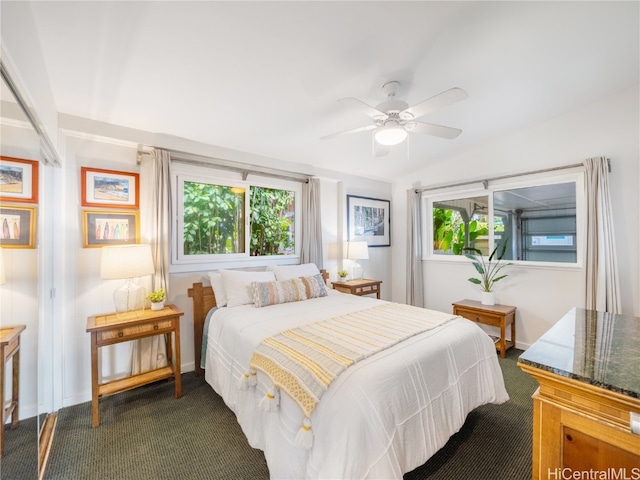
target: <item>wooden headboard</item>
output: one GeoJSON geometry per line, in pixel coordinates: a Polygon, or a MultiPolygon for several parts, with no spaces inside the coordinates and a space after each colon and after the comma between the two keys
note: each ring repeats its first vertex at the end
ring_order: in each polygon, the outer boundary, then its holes
{"type": "MultiPolygon", "coordinates": [[[[188,290],[188,296],[192,298],[193,310],[194,340],[195,376],[201,376],[204,371],[201,367],[201,360],[203,336],[204,325],[207,315],[211,308],[216,306],[215,296],[211,286],[206,286],[201,282],[193,284],[188,290]]],[[[329,275],[327,271],[323,269],[320,270],[324,280],[327,282],[329,275]]]]}
{"type": "Polygon", "coordinates": [[[196,376],[201,376],[204,371],[201,367],[201,360],[203,333],[204,325],[207,314],[211,308],[216,306],[215,296],[211,286],[205,286],[201,282],[194,283],[192,287],[188,289],[188,296],[192,298],[193,308],[194,336],[194,344],[195,372],[196,376]]]}

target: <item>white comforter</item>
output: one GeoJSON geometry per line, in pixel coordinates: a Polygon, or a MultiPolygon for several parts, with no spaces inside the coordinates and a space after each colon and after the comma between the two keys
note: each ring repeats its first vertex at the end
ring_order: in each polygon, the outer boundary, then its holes
{"type": "Polygon", "coordinates": [[[448,438],[460,429],[470,411],[485,403],[503,403],[508,399],[493,342],[474,322],[458,318],[442,326],[411,338],[350,367],[333,382],[312,414],[313,447],[309,450],[295,446],[294,438],[304,418],[299,407],[283,393],[278,412],[263,412],[257,405],[271,384],[260,372],[257,387],[240,391],[237,383],[247,369],[254,351],[262,340],[283,330],[372,306],[382,301],[330,291],[330,296],[257,309],[252,305],[218,309],[212,316],[208,332],[205,379],[234,411],[251,447],[263,449],[272,479],[353,479],[360,478],[383,479],[402,478],[403,474],[421,465],[447,442],[448,438]]]}

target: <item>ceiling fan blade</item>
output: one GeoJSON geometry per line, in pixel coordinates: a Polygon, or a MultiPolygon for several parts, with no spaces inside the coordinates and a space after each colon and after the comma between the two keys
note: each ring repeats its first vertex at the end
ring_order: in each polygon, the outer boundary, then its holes
{"type": "Polygon", "coordinates": [[[413,121],[405,125],[406,130],[412,133],[420,133],[451,139],[455,138],[462,133],[462,130],[456,128],[448,127],[429,123],[413,121]]]}
{"type": "Polygon", "coordinates": [[[375,157],[379,157],[386,156],[390,151],[390,147],[383,145],[382,145],[377,142],[376,141],[374,136],[372,136],[373,148],[373,156],[375,157]]]}
{"type": "Polygon", "coordinates": [[[416,118],[423,116],[431,112],[456,102],[464,99],[468,97],[468,94],[460,88],[454,87],[419,103],[400,112],[400,118],[403,118],[403,114],[409,114],[416,118]]]}
{"type": "Polygon", "coordinates": [[[383,120],[387,118],[387,114],[367,104],[358,99],[352,97],[348,97],[337,100],[338,102],[350,108],[356,109],[368,116],[374,119],[378,119],[383,120]]]}
{"type": "Polygon", "coordinates": [[[333,138],[340,136],[372,130],[378,127],[374,124],[371,124],[366,126],[348,130],[328,135],[324,136],[319,139],[324,140],[325,140],[333,138]]]}

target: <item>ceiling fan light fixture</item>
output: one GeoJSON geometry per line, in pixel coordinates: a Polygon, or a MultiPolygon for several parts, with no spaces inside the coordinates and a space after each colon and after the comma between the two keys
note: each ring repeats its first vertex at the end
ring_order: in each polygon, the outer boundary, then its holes
{"type": "Polygon", "coordinates": [[[396,123],[389,123],[376,129],[374,136],[375,140],[381,145],[390,146],[396,145],[402,143],[406,139],[408,134],[404,127],[396,123]]]}

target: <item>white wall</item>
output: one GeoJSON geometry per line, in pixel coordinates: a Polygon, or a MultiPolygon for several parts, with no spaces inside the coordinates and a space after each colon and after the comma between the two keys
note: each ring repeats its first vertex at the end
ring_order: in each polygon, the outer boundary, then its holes
{"type": "Polygon", "coordinates": [[[32,110],[34,118],[55,149],[58,150],[58,114],[53,97],[37,31],[31,12],[31,6],[26,2],[0,2],[0,31],[2,58],[4,63],[22,96],[32,110]]]}
{"type": "MultiPolygon", "coordinates": [[[[346,210],[346,194],[355,194],[390,199],[392,184],[323,170],[311,172],[308,167],[292,165],[282,162],[177,139],[61,115],[61,126],[64,130],[65,166],[63,170],[61,208],[65,226],[62,243],[64,251],[60,253],[63,285],[62,302],[64,311],[59,318],[59,341],[56,345],[54,355],[60,363],[61,374],[58,407],[67,406],[90,400],[90,352],[89,335],[85,332],[87,316],[113,311],[112,293],[122,282],[101,280],[99,276],[100,248],[82,248],[82,208],[80,204],[80,166],[86,166],[123,171],[137,172],[136,155],[138,143],[149,143],[203,155],[224,154],[226,159],[250,162],[255,165],[270,166],[319,175],[321,182],[324,264],[333,279],[337,278],[338,260],[331,257],[330,246],[341,240],[346,231],[345,216],[339,213],[346,210]]],[[[181,321],[181,351],[183,371],[192,371],[194,367],[193,334],[191,299],[187,297],[187,289],[195,282],[210,283],[205,271],[170,274],[169,300],[186,312],[181,321]]],[[[126,343],[102,349],[101,372],[104,378],[114,378],[127,373],[132,348],[126,343]]],[[[369,261],[362,261],[367,276],[383,280],[383,285],[390,285],[391,248],[371,249],[369,261]]],[[[383,294],[390,298],[391,292],[383,290],[383,294]]]]}
{"type": "MultiPolygon", "coordinates": [[[[393,183],[394,221],[392,232],[396,239],[393,249],[393,300],[405,301],[406,219],[406,192],[408,188],[435,186],[578,163],[589,157],[605,156],[611,159],[610,189],[612,200],[623,314],[640,316],[640,272],[638,219],[640,215],[640,129],[638,86],[624,91],[511,136],[450,158],[442,158],[408,177],[393,183]]],[[[560,267],[550,268],[519,266],[510,269],[508,278],[501,282],[497,295],[499,302],[517,306],[517,338],[519,348],[527,347],[559,319],[570,307],[583,305],[583,276],[581,270],[560,267]]],[[[462,298],[479,298],[479,294],[467,280],[472,267],[436,261],[424,261],[426,307],[450,311],[451,303],[462,298]]]]}

